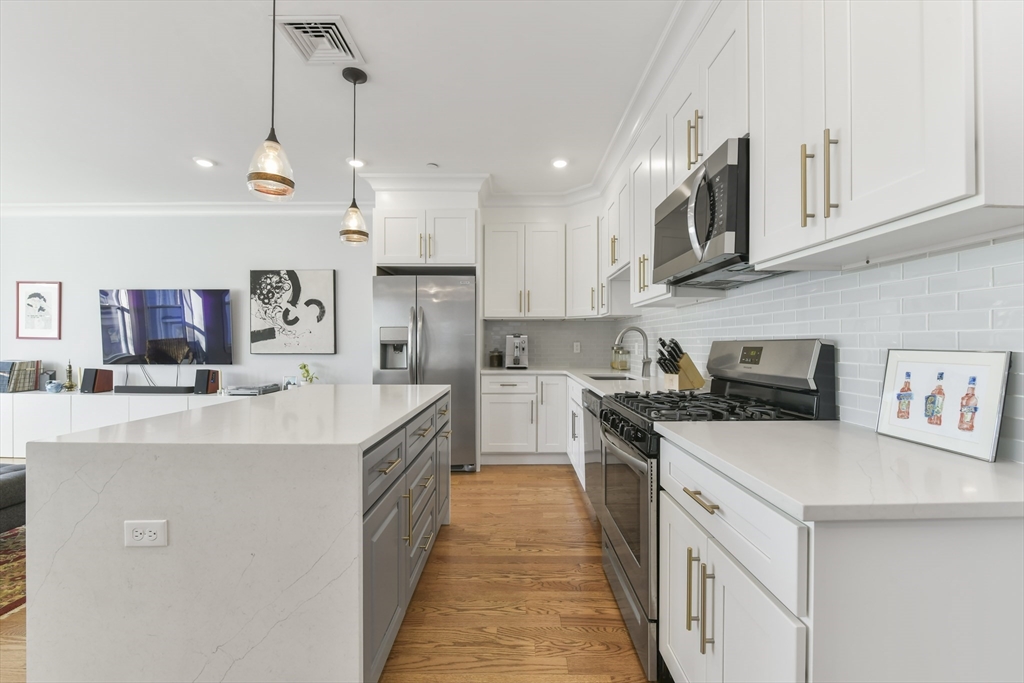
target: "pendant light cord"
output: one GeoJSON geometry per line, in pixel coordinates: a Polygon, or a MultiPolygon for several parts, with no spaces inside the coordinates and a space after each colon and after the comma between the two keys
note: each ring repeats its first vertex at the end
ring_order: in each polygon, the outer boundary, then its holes
{"type": "MultiPolygon", "coordinates": [[[[353,145],[352,158],[354,162],[357,158],[356,153],[356,96],[357,86],[354,80],[353,83],[353,145]]],[[[352,189],[353,205],[355,202],[355,182],[356,168],[353,164],[352,177],[352,189]]]]}
{"type": "Polygon", "coordinates": [[[271,131],[273,135],[275,124],[275,98],[276,76],[276,0],[273,0],[272,7],[273,20],[272,21],[272,86],[271,93],[272,97],[271,118],[271,131]]]}

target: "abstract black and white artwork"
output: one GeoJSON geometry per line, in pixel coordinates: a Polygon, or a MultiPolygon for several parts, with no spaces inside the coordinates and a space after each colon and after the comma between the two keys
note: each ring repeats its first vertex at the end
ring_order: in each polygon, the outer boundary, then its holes
{"type": "Polygon", "coordinates": [[[254,354],[336,354],[335,283],[335,271],[331,269],[317,270],[250,270],[250,351],[254,354]]]}

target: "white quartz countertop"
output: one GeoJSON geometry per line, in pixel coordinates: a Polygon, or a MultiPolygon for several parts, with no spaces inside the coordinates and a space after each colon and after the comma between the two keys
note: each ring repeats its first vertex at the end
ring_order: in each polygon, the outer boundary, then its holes
{"type": "Polygon", "coordinates": [[[520,370],[508,370],[501,368],[484,368],[481,372],[485,375],[565,375],[601,396],[623,392],[665,391],[667,388],[661,375],[646,379],[641,379],[633,374],[612,370],[608,368],[583,368],[545,367],[541,366],[520,370]],[[589,375],[613,375],[620,374],[625,375],[629,379],[605,380],[594,380],[589,375]]]}
{"type": "Polygon", "coordinates": [[[793,422],[724,422],[656,423],[655,430],[665,438],[795,518],[806,521],[875,520],[945,518],[1024,517],[1024,465],[1011,461],[991,463],[876,434],[873,430],[837,421],[793,422]]]}
{"type": "Polygon", "coordinates": [[[347,445],[365,448],[375,443],[448,392],[448,385],[313,385],[256,397],[243,401],[235,401],[66,435],[44,440],[68,443],[213,444],[292,444],[347,445]]]}

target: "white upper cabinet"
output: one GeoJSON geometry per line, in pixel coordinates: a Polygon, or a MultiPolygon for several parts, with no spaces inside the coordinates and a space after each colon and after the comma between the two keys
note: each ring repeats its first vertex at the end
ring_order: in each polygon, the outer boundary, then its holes
{"type": "MultiPolygon", "coordinates": [[[[694,148],[694,119],[700,124],[702,120],[695,118],[702,115],[703,103],[699,95],[698,67],[695,59],[690,58],[680,66],[669,86],[667,95],[669,103],[668,126],[670,136],[669,167],[670,190],[678,187],[690,174],[694,166],[699,165],[699,158],[694,148]]],[[[696,132],[700,132],[699,124],[696,132]]]]}
{"type": "Polygon", "coordinates": [[[526,224],[525,242],[526,246],[525,273],[526,299],[525,316],[535,318],[561,318],[565,316],[565,229],[563,225],[555,224],[526,224]]]}
{"type": "Polygon", "coordinates": [[[667,161],[666,116],[657,114],[651,119],[638,147],[639,153],[630,168],[632,224],[631,304],[636,305],[668,298],[671,293],[669,286],[653,284],[654,209],[667,197],[667,161]]]}
{"type": "Polygon", "coordinates": [[[607,262],[608,268],[606,272],[610,275],[614,275],[630,265],[631,243],[632,239],[631,234],[630,185],[628,172],[623,172],[614,182],[612,189],[612,200],[609,207],[608,220],[608,257],[607,262]]]}
{"type": "Polygon", "coordinates": [[[565,227],[559,224],[519,224],[488,224],[484,229],[484,318],[561,318],[565,316],[565,227]]]}
{"type": "Polygon", "coordinates": [[[767,3],[753,3],[750,8],[752,25],[764,26],[762,31],[751,31],[751,53],[754,66],[764,77],[751,79],[751,129],[750,162],[751,169],[750,214],[751,248],[755,260],[763,253],[786,253],[823,241],[825,237],[825,213],[821,204],[822,184],[816,181],[823,161],[822,145],[825,120],[823,45],[823,0],[775,0],[767,3]],[[801,149],[804,144],[809,157],[801,168],[801,149]]]}
{"type": "Polygon", "coordinates": [[[525,240],[525,224],[498,224],[484,226],[484,317],[505,318],[524,317],[525,240]]]}
{"type": "Polygon", "coordinates": [[[383,265],[451,265],[472,264],[476,262],[476,209],[427,210],[417,209],[377,209],[372,214],[375,263],[383,265]]]}
{"type": "Polygon", "coordinates": [[[702,160],[719,147],[729,138],[741,137],[749,133],[748,107],[747,38],[747,2],[730,1],[720,3],[699,37],[694,51],[699,65],[700,117],[695,122],[695,154],[702,160]]]}
{"type": "Polygon", "coordinates": [[[571,317],[595,317],[599,314],[600,290],[598,279],[598,228],[595,220],[582,225],[574,225],[567,229],[566,276],[566,316],[571,317]]]}
{"type": "Polygon", "coordinates": [[[825,226],[830,239],[967,196],[975,193],[973,7],[971,2],[913,2],[902,0],[880,3],[855,0],[834,0],[824,3],[825,106],[826,124],[836,142],[831,152],[832,201],[837,204],[825,226]]]}
{"type": "Polygon", "coordinates": [[[426,263],[442,265],[472,264],[476,263],[476,209],[455,209],[453,210],[426,210],[426,230],[427,238],[426,263]]]}
{"type": "Polygon", "coordinates": [[[426,217],[424,210],[375,209],[372,213],[375,260],[377,264],[417,264],[425,262],[425,253],[424,234],[426,217]]]}

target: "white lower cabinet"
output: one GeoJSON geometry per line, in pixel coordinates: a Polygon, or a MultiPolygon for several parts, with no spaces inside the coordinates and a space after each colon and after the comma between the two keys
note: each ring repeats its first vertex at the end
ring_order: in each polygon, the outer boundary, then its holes
{"type": "Polygon", "coordinates": [[[555,453],[566,452],[566,413],[565,409],[566,401],[566,377],[558,375],[540,375],[538,379],[537,451],[545,453],[555,453]]]}
{"type": "Polygon", "coordinates": [[[584,409],[576,400],[570,399],[567,403],[567,413],[569,418],[567,452],[571,463],[580,482],[581,486],[585,487],[584,458],[584,409]]]}
{"type": "Polygon", "coordinates": [[[693,683],[737,681],[805,681],[806,675],[807,627],[762,586],[669,495],[663,491],[661,497],[659,592],[661,604],[659,626],[660,651],[675,680],[693,683]]]}
{"type": "Polygon", "coordinates": [[[532,394],[481,394],[481,452],[500,453],[536,453],[537,441],[537,425],[535,417],[536,396],[532,394]]]}
{"type": "Polygon", "coordinates": [[[129,421],[130,407],[130,397],[123,395],[91,394],[76,394],[71,396],[71,431],[75,432],[98,428],[123,423],[129,421]]]}
{"type": "Polygon", "coordinates": [[[129,420],[137,420],[189,410],[189,398],[187,394],[178,396],[160,396],[132,397],[129,403],[129,420]]]}

